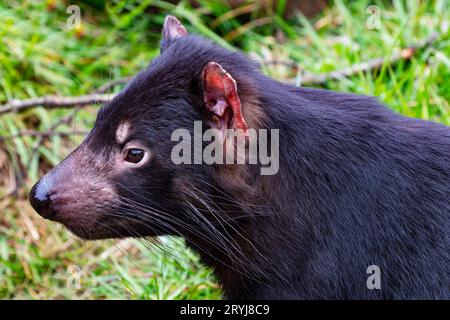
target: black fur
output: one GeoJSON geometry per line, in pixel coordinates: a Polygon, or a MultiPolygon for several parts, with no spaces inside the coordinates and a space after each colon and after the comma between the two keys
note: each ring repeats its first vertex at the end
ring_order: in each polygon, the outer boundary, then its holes
{"type": "MultiPolygon", "coordinates": [[[[394,113],[370,97],[286,85],[262,75],[256,64],[240,53],[227,51],[202,38],[190,35],[164,43],[163,53],[138,75],[117,98],[100,112],[94,129],[80,149],[108,161],[108,154],[121,147],[114,145],[114,132],[119,122],[127,118],[133,125],[134,136],[148,144],[154,156],[152,165],[133,174],[108,177],[117,183],[116,188],[121,196],[172,212],[177,212],[177,218],[195,225],[196,232],[174,223],[166,229],[156,224],[147,229],[134,228],[137,235],[170,233],[184,235],[192,247],[199,251],[204,261],[214,267],[223,286],[226,298],[236,299],[450,299],[450,128],[436,123],[404,117],[394,113]],[[247,195],[244,187],[240,198],[228,187],[213,178],[219,169],[205,165],[175,166],[170,161],[170,133],[177,128],[192,129],[194,120],[204,119],[205,111],[199,77],[203,66],[210,61],[218,62],[236,79],[241,99],[253,93],[263,113],[262,127],[280,129],[280,172],[273,176],[260,176],[255,169],[245,181],[257,194],[247,195]],[[234,259],[228,248],[219,249],[223,244],[210,235],[206,241],[201,235],[211,233],[210,226],[192,219],[176,182],[182,179],[210,196],[203,201],[234,218],[231,226],[227,225],[220,229],[223,237],[234,239],[244,254],[234,259]],[[366,271],[369,265],[378,265],[381,270],[381,290],[368,290],[366,283],[369,276],[366,271]],[[130,191],[131,186],[140,192],[138,196],[130,191]]],[[[197,202],[196,207],[207,216],[207,206],[197,202]]],[[[121,212],[121,208],[110,206],[110,210],[121,212]]],[[[131,236],[123,230],[122,236],[131,236]]]]}

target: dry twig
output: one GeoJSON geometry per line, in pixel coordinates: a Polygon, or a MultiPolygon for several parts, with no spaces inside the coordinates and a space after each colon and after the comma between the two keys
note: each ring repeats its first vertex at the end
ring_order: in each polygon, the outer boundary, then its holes
{"type": "MultiPolygon", "coordinates": [[[[428,38],[418,42],[417,44],[406,48],[394,53],[388,58],[383,57],[375,58],[365,62],[352,65],[346,68],[328,73],[318,74],[307,72],[302,73],[301,84],[322,84],[328,81],[341,79],[363,72],[367,72],[381,68],[384,65],[393,65],[402,60],[409,60],[417,51],[430,45],[438,38],[439,34],[435,32],[431,34],[428,38]]],[[[288,81],[291,82],[296,82],[296,79],[288,81]]]]}
{"type": "Polygon", "coordinates": [[[91,95],[77,96],[70,96],[66,97],[60,96],[45,96],[36,98],[32,98],[24,100],[19,100],[15,99],[10,101],[4,105],[0,106],[0,115],[12,112],[19,112],[24,111],[37,106],[41,106],[45,107],[49,109],[54,108],[66,108],[86,105],[104,103],[110,101],[113,97],[113,95],[107,94],[89,94],[91,95]]]}

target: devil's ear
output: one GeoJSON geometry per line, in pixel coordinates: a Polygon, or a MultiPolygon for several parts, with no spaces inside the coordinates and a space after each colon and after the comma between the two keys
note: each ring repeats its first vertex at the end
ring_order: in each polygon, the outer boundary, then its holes
{"type": "Polygon", "coordinates": [[[177,38],[187,35],[187,31],[186,29],[176,17],[169,15],[165,18],[162,31],[161,52],[168,46],[168,45],[171,40],[177,38]]]}
{"type": "Polygon", "coordinates": [[[215,62],[209,62],[204,67],[202,71],[202,80],[204,100],[207,110],[213,114],[211,118],[211,126],[224,132],[228,129],[241,129],[245,131],[249,128],[242,114],[241,103],[237,90],[236,82],[230,74],[219,64],[215,62]]]}

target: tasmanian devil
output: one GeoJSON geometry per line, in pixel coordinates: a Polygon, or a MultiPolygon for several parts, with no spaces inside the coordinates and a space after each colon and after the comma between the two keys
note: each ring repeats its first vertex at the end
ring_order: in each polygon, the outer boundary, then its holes
{"type": "MultiPolygon", "coordinates": [[[[85,239],[171,235],[183,236],[187,242],[216,273],[227,299],[393,299],[450,298],[450,128],[436,123],[404,117],[389,110],[371,97],[306,88],[299,88],[278,82],[260,73],[257,64],[241,53],[226,50],[199,36],[190,35],[176,18],[167,16],[162,32],[161,53],[111,101],[102,107],[92,130],[81,144],[63,161],[40,180],[30,191],[30,203],[41,216],[63,224],[76,235],[85,239]],[[218,133],[210,139],[217,146],[237,146],[237,141],[226,133],[231,129],[240,130],[245,139],[251,129],[278,132],[279,136],[267,134],[267,146],[258,145],[258,151],[266,148],[269,154],[278,156],[278,167],[270,175],[260,170],[268,165],[259,159],[254,163],[207,163],[203,161],[173,161],[175,147],[189,143],[173,133],[194,135],[199,123],[202,133],[214,128],[218,133]]],[[[181,157],[189,156],[191,149],[182,148],[181,157]]],[[[245,140],[244,153],[250,148],[250,141],[245,140]]],[[[210,145],[202,140],[201,149],[210,145]]]]}

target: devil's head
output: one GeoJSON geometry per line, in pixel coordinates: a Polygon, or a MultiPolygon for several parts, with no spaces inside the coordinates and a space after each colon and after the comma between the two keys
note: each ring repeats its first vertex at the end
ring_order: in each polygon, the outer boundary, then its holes
{"type": "Polygon", "coordinates": [[[165,21],[162,34],[161,53],[147,68],[138,74],[111,102],[104,105],[98,113],[94,127],[82,143],[64,160],[34,185],[29,196],[31,204],[42,217],[62,223],[77,235],[86,239],[167,234],[182,234],[193,232],[193,226],[197,223],[207,223],[215,217],[200,210],[207,209],[211,195],[216,195],[221,206],[233,206],[234,195],[244,192],[238,189],[247,184],[247,176],[241,171],[225,166],[220,167],[201,164],[184,165],[171,162],[171,154],[177,141],[172,141],[172,133],[177,129],[183,128],[192,134],[194,121],[202,121],[204,129],[215,128],[221,131],[231,128],[245,130],[249,127],[257,127],[262,115],[256,105],[257,89],[249,75],[257,75],[257,65],[240,53],[228,51],[198,36],[189,35],[179,21],[169,16],[165,21]]]}

